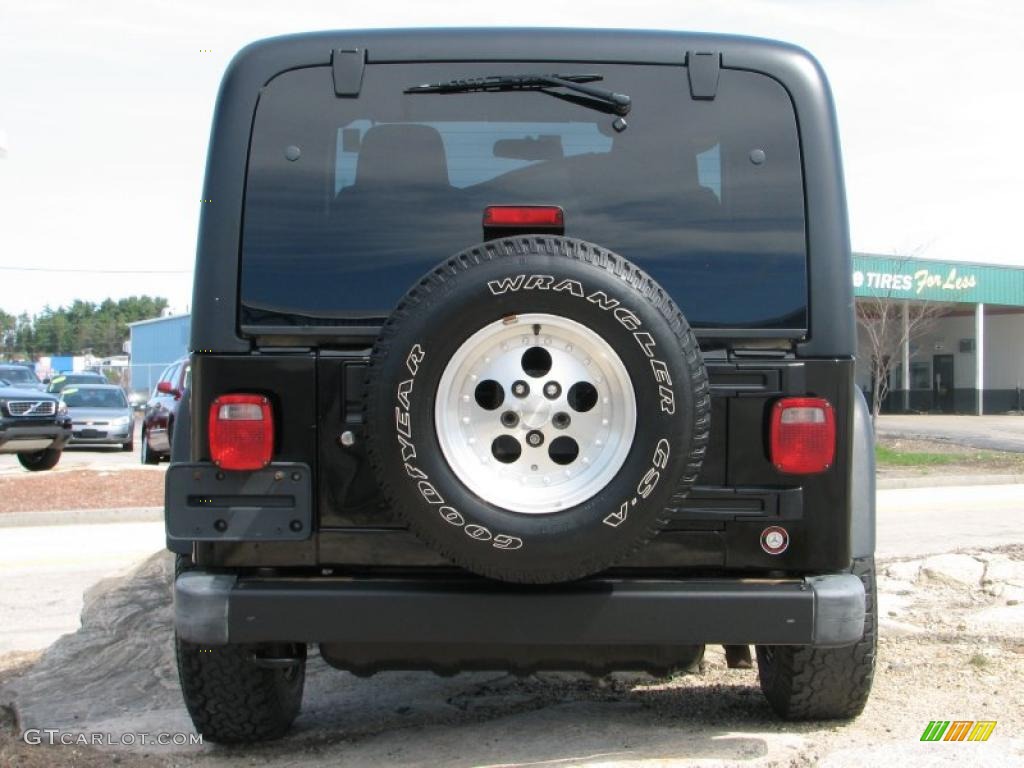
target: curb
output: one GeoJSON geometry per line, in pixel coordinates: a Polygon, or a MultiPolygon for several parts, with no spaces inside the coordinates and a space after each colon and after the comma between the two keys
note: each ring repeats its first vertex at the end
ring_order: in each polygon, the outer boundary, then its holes
{"type": "Polygon", "coordinates": [[[139,508],[114,508],[20,512],[0,514],[0,528],[13,527],[28,527],[62,525],[101,524],[140,522],[162,522],[164,518],[164,511],[162,507],[143,507],[139,508]]]}
{"type": "Polygon", "coordinates": [[[995,485],[1024,484],[1024,475],[1013,474],[999,475],[978,475],[932,476],[928,475],[901,477],[877,477],[876,482],[876,488],[881,490],[889,489],[931,488],[942,487],[961,487],[995,485]]]}

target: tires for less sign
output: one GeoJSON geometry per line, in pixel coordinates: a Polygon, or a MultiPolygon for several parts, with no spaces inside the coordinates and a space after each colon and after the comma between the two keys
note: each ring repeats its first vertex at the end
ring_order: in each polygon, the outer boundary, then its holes
{"type": "Polygon", "coordinates": [[[987,303],[1014,306],[1024,306],[1024,269],[1019,268],[944,262],[919,259],[903,259],[896,257],[881,257],[858,254],[854,256],[852,280],[855,295],[886,298],[959,303],[987,303]]]}

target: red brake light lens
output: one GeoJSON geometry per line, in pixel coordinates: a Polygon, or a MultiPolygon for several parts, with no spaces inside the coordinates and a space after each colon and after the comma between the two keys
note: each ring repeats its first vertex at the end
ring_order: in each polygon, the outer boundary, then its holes
{"type": "Polygon", "coordinates": [[[208,427],[210,454],[215,465],[226,470],[255,470],[264,468],[271,460],[274,439],[273,418],[271,407],[267,397],[251,394],[232,394],[219,397],[211,404],[208,427]]]}
{"type": "Polygon", "coordinates": [[[820,398],[785,398],[776,402],[772,410],[770,435],[771,461],[779,472],[790,474],[816,474],[829,469],[834,461],[835,451],[835,417],[833,408],[827,400],[820,398]]]}
{"type": "Polygon", "coordinates": [[[561,207],[555,206],[487,206],[484,211],[483,224],[484,228],[511,228],[534,227],[557,229],[564,229],[564,213],[561,207]]]}

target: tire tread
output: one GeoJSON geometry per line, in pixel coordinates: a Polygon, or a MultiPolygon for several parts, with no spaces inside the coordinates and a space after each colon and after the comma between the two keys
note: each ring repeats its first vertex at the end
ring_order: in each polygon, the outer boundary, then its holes
{"type": "Polygon", "coordinates": [[[757,648],[758,665],[761,688],[773,709],[786,720],[850,719],[863,712],[871,690],[877,654],[877,617],[874,557],[855,559],[852,572],[864,582],[866,602],[864,636],[856,644],[837,648],[816,648],[809,646],[771,646],[771,660],[762,645],[757,648]]]}

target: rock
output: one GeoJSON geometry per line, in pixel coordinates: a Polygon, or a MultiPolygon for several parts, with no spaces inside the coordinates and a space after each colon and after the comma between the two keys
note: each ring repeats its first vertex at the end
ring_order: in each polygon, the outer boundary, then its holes
{"type": "Polygon", "coordinates": [[[1002,595],[1006,585],[1002,583],[989,583],[986,584],[985,589],[986,594],[995,597],[999,597],[1002,595]]]}
{"type": "Polygon", "coordinates": [[[921,565],[921,575],[928,580],[953,586],[978,586],[985,571],[985,565],[973,557],[961,554],[943,554],[927,558],[921,565]]]}
{"type": "Polygon", "coordinates": [[[897,562],[889,564],[885,570],[886,574],[892,578],[900,581],[915,582],[918,580],[920,570],[922,562],[921,560],[910,560],[912,561],[897,562]]]}
{"type": "Polygon", "coordinates": [[[68,723],[105,717],[115,709],[136,710],[158,706],[180,708],[174,653],[171,604],[171,589],[174,567],[173,554],[162,552],[148,559],[128,576],[101,581],[85,593],[81,629],[58,639],[31,670],[10,684],[21,721],[25,727],[56,727],[50,723],[68,723]]]}
{"type": "Polygon", "coordinates": [[[1024,562],[1007,559],[1003,560],[990,561],[987,566],[984,576],[984,582],[1009,582],[1019,586],[1024,587],[1024,562]]]}
{"type": "Polygon", "coordinates": [[[1008,584],[1003,586],[1000,596],[1009,604],[1024,602],[1024,587],[1008,584]]]}

